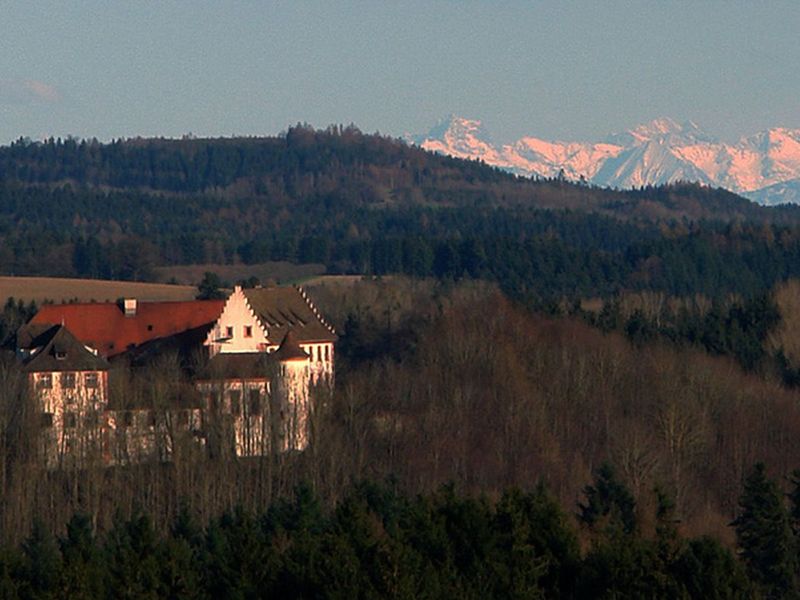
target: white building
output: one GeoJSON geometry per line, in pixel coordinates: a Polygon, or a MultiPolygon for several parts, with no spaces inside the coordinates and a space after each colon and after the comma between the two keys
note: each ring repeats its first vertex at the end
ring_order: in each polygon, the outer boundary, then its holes
{"type": "Polygon", "coordinates": [[[172,432],[187,432],[210,450],[241,456],[254,456],[305,449],[309,441],[309,418],[314,387],[332,387],[334,371],[334,345],[338,337],[302,290],[294,287],[269,287],[244,290],[237,286],[226,301],[94,303],[46,306],[18,334],[19,352],[44,423],[49,464],[61,464],[65,456],[101,456],[106,464],[137,462],[152,456],[168,460],[173,450],[172,432]],[[109,398],[109,364],[106,359],[136,362],[174,349],[189,354],[204,348],[209,361],[194,379],[195,404],[182,401],[171,407],[126,406],[120,399],[109,398]]]}

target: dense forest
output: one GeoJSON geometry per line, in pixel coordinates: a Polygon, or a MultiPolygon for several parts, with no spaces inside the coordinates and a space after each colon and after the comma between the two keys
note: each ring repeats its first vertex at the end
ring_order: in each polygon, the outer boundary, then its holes
{"type": "MultiPolygon", "coordinates": [[[[334,390],[316,389],[308,451],[235,461],[212,456],[179,441],[171,463],[47,471],[37,459],[36,428],[24,377],[11,352],[0,357],[0,596],[12,598],[98,597],[541,597],[778,598],[800,596],[800,232],[800,209],[759,207],[727,192],[684,183],[629,191],[603,190],[560,180],[524,180],[478,163],[433,155],[391,139],[338,127],[319,132],[300,125],[275,138],[213,140],[21,141],[0,149],[0,272],[145,280],[161,265],[258,264],[274,260],[324,265],[328,272],[365,277],[317,284],[307,290],[340,333],[334,390]]],[[[116,367],[134,385],[167,394],[190,381],[177,356],[164,356],[149,365],[116,367]]],[[[13,349],[15,330],[37,311],[30,302],[9,299],[0,314],[0,343],[13,349]]],[[[203,281],[202,296],[220,291],[214,275],[203,281]]]]}
{"type": "Polygon", "coordinates": [[[383,275],[400,273],[420,277],[489,279],[498,282],[506,294],[538,302],[561,297],[610,296],[622,290],[658,290],[674,295],[701,293],[714,296],[760,293],[786,278],[800,275],[800,208],[762,208],[728,192],[684,184],[622,192],[598,189],[559,180],[536,181],[519,178],[478,163],[434,155],[379,135],[364,135],[351,127],[316,131],[300,125],[275,138],[198,140],[54,141],[37,143],[21,140],[0,150],[0,273],[148,280],[158,265],[256,263],[279,260],[323,264],[330,273],[383,275]]]}
{"type": "Polygon", "coordinates": [[[88,516],[76,514],[58,539],[38,522],[18,549],[6,549],[0,556],[0,593],[5,598],[441,598],[750,598],[762,591],[767,597],[788,597],[797,590],[794,560],[785,555],[773,559],[762,546],[767,543],[796,543],[785,507],[782,512],[776,487],[757,466],[741,498],[745,512],[766,498],[778,502],[773,516],[744,514],[736,526],[749,557],[745,566],[738,564],[732,553],[710,537],[684,539],[677,533],[669,503],[663,496],[657,509],[655,537],[643,537],[632,511],[635,504],[629,491],[617,480],[611,467],[600,468],[596,482],[585,489],[585,504],[580,505],[580,525],[592,535],[591,549],[582,557],[575,524],[540,485],[531,492],[509,489],[496,501],[460,495],[450,486],[430,494],[409,497],[390,485],[359,484],[334,510],[326,508],[306,485],[298,487],[294,495],[255,514],[240,508],[227,511],[202,528],[187,509],[180,511],[166,532],[158,532],[147,514],[137,511],[129,519],[118,517],[110,531],[97,535],[88,516]],[[778,514],[784,530],[771,532],[767,519],[778,514]]]}
{"type": "MultiPolygon", "coordinates": [[[[123,587],[130,597],[310,596],[409,597],[713,597],[789,597],[798,590],[796,529],[800,459],[800,392],[783,385],[777,373],[744,371],[733,356],[660,334],[644,339],[590,320],[585,314],[543,316],[507,299],[490,284],[393,278],[320,285],[310,290],[342,334],[337,354],[337,382],[332,394],[318,389],[311,447],[304,453],[231,461],[200,453],[179,442],[171,463],[109,468],[82,467],[47,472],[36,459],[33,415],[23,410],[26,386],[13,360],[0,368],[0,530],[5,545],[0,554],[0,586],[8,597],[58,597],[67,588],[77,597],[116,597],[123,587]]],[[[768,328],[753,334],[767,353],[798,333],[782,315],[797,290],[793,283],[764,300],[721,304],[716,322],[727,340],[750,319],[768,328]]],[[[169,356],[133,375],[160,390],[185,375],[169,356]]],[[[646,321],[657,313],[653,296],[619,298],[617,310],[623,323],[638,311],[646,321]]],[[[8,316],[22,315],[28,306],[7,304],[8,316]]]]}

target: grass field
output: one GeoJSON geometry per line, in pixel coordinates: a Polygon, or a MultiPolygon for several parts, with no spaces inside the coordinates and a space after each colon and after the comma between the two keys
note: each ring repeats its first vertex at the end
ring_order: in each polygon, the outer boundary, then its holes
{"type": "Polygon", "coordinates": [[[10,296],[28,302],[33,300],[40,304],[47,299],[56,303],[73,301],[88,302],[116,301],[119,297],[130,297],[148,301],[191,300],[195,298],[198,290],[193,286],[82,279],[36,277],[0,277],[0,301],[4,304],[10,296]]]}

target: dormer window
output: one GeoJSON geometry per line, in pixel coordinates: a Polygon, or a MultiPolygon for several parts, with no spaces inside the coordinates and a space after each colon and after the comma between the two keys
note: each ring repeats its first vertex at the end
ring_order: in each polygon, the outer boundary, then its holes
{"type": "Polygon", "coordinates": [[[54,354],[57,361],[65,360],[67,356],[66,352],[62,351],[55,351],[54,354]]]}
{"type": "Polygon", "coordinates": [[[138,304],[137,299],[133,298],[124,298],[123,303],[124,313],[125,317],[135,317],[137,313],[138,304]]]}

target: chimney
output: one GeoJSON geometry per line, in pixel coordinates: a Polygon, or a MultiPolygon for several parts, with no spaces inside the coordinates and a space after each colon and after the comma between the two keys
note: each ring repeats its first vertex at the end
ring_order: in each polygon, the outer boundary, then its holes
{"type": "Polygon", "coordinates": [[[134,298],[124,298],[124,313],[125,317],[132,317],[136,316],[137,312],[137,300],[134,298]]]}

